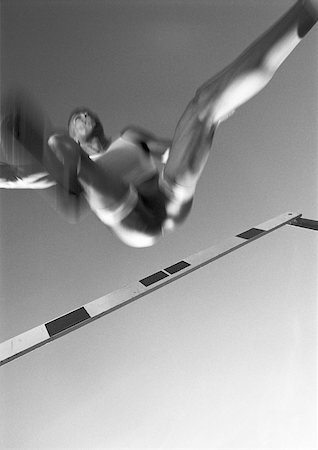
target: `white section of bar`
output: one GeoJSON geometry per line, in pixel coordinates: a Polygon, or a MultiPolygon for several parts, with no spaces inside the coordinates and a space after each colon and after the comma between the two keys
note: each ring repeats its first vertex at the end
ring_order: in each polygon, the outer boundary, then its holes
{"type": "Polygon", "coordinates": [[[183,259],[191,265],[147,287],[138,282],[134,283],[110,293],[84,305],[84,306],[91,318],[83,322],[70,327],[60,333],[50,337],[44,325],[39,326],[8,340],[0,344],[0,366],[42,345],[74,330],[127,304],[160,288],[221,257],[253,241],[282,226],[301,216],[301,214],[293,213],[286,213],[254,227],[265,231],[265,234],[260,234],[250,239],[245,239],[237,237],[230,238],[211,247],[186,258],[183,259]]]}
{"type": "Polygon", "coordinates": [[[247,240],[242,238],[237,237],[233,237],[226,240],[209,248],[192,255],[184,260],[192,265],[188,268],[199,268],[239,248],[249,243],[251,239],[247,240]]]}
{"type": "Polygon", "coordinates": [[[292,221],[290,220],[293,219],[301,217],[301,214],[297,214],[291,213],[288,212],[267,221],[255,227],[255,228],[259,228],[264,230],[267,231],[273,231],[278,228],[292,221]]]}
{"type": "MultiPolygon", "coordinates": [[[[87,311],[91,317],[99,316],[108,312],[108,313],[119,307],[131,302],[141,297],[149,292],[149,290],[154,290],[150,287],[145,287],[139,282],[122,288],[105,295],[89,303],[84,305],[84,307],[87,311]]],[[[160,281],[156,283],[157,285],[160,281]]]]}
{"type": "Polygon", "coordinates": [[[4,342],[0,344],[0,365],[5,362],[30,351],[34,348],[44,344],[50,339],[50,336],[46,329],[45,325],[40,325],[4,342]]]}

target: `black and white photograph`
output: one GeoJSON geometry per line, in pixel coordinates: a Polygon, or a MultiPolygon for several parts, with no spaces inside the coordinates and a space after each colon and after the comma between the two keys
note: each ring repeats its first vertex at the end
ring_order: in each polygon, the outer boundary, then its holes
{"type": "Polygon", "coordinates": [[[313,450],[318,448],[317,415],[318,175],[318,0],[0,0],[0,447],[4,449],[215,450],[313,450]]]}

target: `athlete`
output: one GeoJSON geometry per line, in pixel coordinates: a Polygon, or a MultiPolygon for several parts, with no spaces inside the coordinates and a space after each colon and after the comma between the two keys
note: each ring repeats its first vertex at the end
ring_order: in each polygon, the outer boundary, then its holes
{"type": "Polygon", "coordinates": [[[118,139],[112,140],[106,137],[101,123],[96,114],[85,108],[79,108],[72,113],[69,120],[68,133],[56,133],[44,114],[28,100],[19,96],[7,103],[1,131],[2,147],[2,187],[25,187],[42,189],[58,184],[78,202],[84,197],[90,208],[124,243],[134,247],[152,246],[165,232],[170,231],[185,220],[190,211],[196,186],[209,155],[215,130],[224,121],[240,106],[259,92],[266,86],[281,64],[318,20],[318,0],[300,0],[266,32],[221,72],[211,78],[197,90],[178,123],[172,140],[161,139],[137,127],[126,127],[118,139]]]}

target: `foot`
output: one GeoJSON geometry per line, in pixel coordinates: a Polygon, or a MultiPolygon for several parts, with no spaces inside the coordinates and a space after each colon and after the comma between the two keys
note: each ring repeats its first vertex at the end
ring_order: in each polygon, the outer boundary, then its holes
{"type": "Polygon", "coordinates": [[[318,0],[302,0],[301,2],[306,10],[310,13],[311,16],[318,20],[318,0]]]}

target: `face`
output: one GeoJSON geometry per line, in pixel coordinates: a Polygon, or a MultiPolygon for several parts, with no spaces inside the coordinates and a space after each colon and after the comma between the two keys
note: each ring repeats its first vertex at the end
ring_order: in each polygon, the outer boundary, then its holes
{"type": "Polygon", "coordinates": [[[85,140],[89,136],[90,136],[96,124],[96,122],[92,114],[86,110],[82,110],[84,111],[79,111],[73,114],[69,122],[69,131],[70,135],[73,139],[81,141],[85,140]]]}

